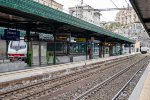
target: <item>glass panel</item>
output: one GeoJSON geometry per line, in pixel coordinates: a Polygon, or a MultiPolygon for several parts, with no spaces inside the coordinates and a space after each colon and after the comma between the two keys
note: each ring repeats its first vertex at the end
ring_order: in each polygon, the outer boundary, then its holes
{"type": "Polygon", "coordinates": [[[11,47],[13,49],[17,49],[18,45],[19,45],[19,41],[12,41],[11,44],[10,48],[11,47]]]}
{"type": "Polygon", "coordinates": [[[13,49],[22,49],[26,48],[26,42],[25,44],[24,40],[19,40],[21,41],[13,41],[11,42],[11,46],[9,46],[13,49]]]}
{"type": "Polygon", "coordinates": [[[26,48],[26,42],[25,44],[24,40],[20,40],[19,45],[20,49],[22,49],[26,48]]]}

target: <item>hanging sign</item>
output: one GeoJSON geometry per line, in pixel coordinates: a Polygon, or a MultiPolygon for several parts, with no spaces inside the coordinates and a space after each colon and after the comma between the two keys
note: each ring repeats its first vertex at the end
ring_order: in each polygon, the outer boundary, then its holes
{"type": "Polygon", "coordinates": [[[65,42],[70,41],[70,34],[64,34],[66,33],[62,34],[58,34],[56,35],[56,39],[57,41],[61,41],[65,42]]]}
{"type": "Polygon", "coordinates": [[[75,38],[74,40],[77,42],[86,42],[86,38],[75,38]]]}
{"type": "Polygon", "coordinates": [[[5,29],[4,32],[4,40],[11,41],[9,40],[15,41],[19,41],[20,39],[20,31],[15,30],[5,29]]]}
{"type": "Polygon", "coordinates": [[[54,39],[54,38],[53,34],[48,34],[40,33],[39,36],[39,40],[42,41],[53,41],[54,39]]]}

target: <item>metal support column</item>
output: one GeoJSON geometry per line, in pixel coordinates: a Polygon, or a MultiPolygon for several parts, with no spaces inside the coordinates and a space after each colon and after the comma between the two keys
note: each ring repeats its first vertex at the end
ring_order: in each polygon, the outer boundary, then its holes
{"type": "Polygon", "coordinates": [[[53,63],[55,66],[56,62],[56,33],[54,33],[54,41],[53,54],[53,63]]]}
{"type": "Polygon", "coordinates": [[[78,53],[80,53],[80,47],[78,42],[78,53]]]}
{"type": "Polygon", "coordinates": [[[131,44],[129,44],[129,54],[131,54],[131,44]]]}
{"type": "Polygon", "coordinates": [[[88,39],[86,37],[86,60],[88,60],[88,39]]]}
{"type": "Polygon", "coordinates": [[[113,44],[112,49],[112,54],[114,57],[115,53],[115,46],[113,44]]]}
{"type": "Polygon", "coordinates": [[[103,49],[103,57],[105,57],[105,45],[107,37],[104,37],[103,49]]]}
{"type": "Polygon", "coordinates": [[[27,64],[30,66],[32,66],[33,56],[32,52],[33,54],[32,49],[32,40],[30,38],[30,28],[27,28],[26,34],[28,43],[27,46],[27,64]]]}
{"type": "Polygon", "coordinates": [[[102,58],[102,45],[103,44],[99,43],[99,58],[102,58]]]}
{"type": "Polygon", "coordinates": [[[32,39],[30,42],[30,46],[31,58],[31,63],[32,65],[33,57],[33,52],[32,43],[32,39]]]}
{"type": "Polygon", "coordinates": [[[122,55],[123,50],[122,45],[120,42],[120,55],[122,55]]]}
{"type": "Polygon", "coordinates": [[[69,44],[71,43],[67,42],[67,55],[70,55],[70,45],[69,44]]]}
{"type": "Polygon", "coordinates": [[[105,56],[105,45],[103,45],[103,59],[105,56]]]}
{"type": "Polygon", "coordinates": [[[92,59],[94,59],[94,42],[92,42],[91,45],[91,50],[92,54],[91,52],[92,57],[91,55],[92,59]]]}
{"type": "Polygon", "coordinates": [[[109,56],[112,56],[112,46],[109,46],[109,56]]]}
{"type": "Polygon", "coordinates": [[[8,58],[8,47],[9,43],[6,39],[6,58],[8,58]]]}
{"type": "Polygon", "coordinates": [[[115,44],[115,54],[118,55],[117,44],[115,44]]]}
{"type": "Polygon", "coordinates": [[[39,41],[39,64],[41,67],[41,41],[39,41]]]}

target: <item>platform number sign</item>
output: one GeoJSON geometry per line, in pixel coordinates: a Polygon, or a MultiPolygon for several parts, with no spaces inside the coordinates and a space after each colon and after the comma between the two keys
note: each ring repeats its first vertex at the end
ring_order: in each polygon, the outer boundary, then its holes
{"type": "Polygon", "coordinates": [[[19,41],[20,39],[20,31],[15,30],[5,29],[4,32],[4,40],[11,41],[19,41]]]}

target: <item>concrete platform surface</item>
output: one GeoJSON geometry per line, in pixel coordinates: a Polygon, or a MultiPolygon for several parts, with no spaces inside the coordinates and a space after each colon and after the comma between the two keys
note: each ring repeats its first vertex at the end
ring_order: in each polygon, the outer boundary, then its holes
{"type": "Polygon", "coordinates": [[[0,82],[6,82],[19,79],[24,78],[30,77],[38,75],[43,75],[45,73],[49,73],[58,71],[63,70],[67,70],[73,68],[82,66],[87,65],[88,65],[99,62],[104,61],[112,60],[115,59],[123,57],[127,57],[136,54],[134,53],[135,54],[130,54],[117,56],[113,56],[105,58],[94,59],[92,60],[88,60],[76,62],[63,64],[55,65],[53,65],[45,67],[38,67],[30,69],[28,69],[17,71],[2,73],[0,73],[0,82]]]}
{"type": "Polygon", "coordinates": [[[148,66],[143,74],[135,88],[132,93],[128,100],[150,100],[150,64],[149,62],[148,66]]]}

